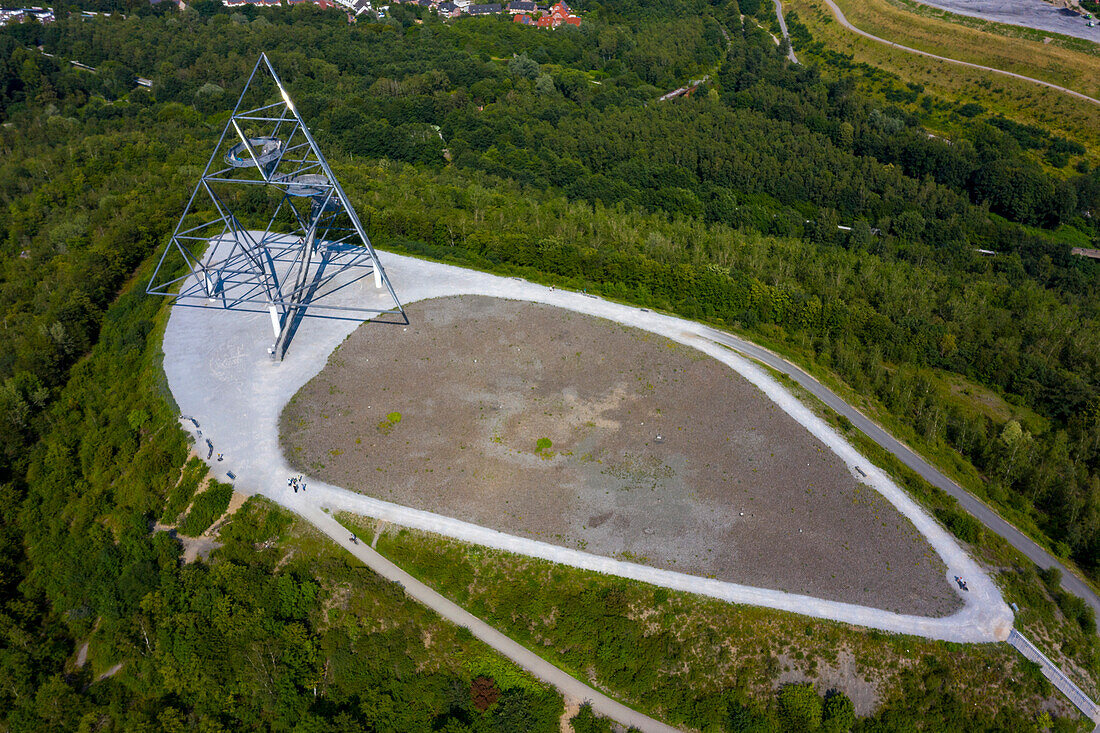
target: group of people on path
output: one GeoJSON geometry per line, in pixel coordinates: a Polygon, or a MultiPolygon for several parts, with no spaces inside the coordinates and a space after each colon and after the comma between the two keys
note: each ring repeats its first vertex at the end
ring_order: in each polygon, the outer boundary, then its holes
{"type": "MultiPolygon", "coordinates": [[[[303,475],[298,475],[287,478],[287,486],[293,489],[294,493],[298,493],[299,490],[305,492],[306,484],[303,475]]],[[[195,427],[197,435],[201,438],[203,435],[198,422],[195,418],[187,415],[180,415],[180,419],[190,421],[195,427]]],[[[219,452],[217,455],[217,461],[221,462],[225,459],[223,453],[219,452]]],[[[207,442],[210,447],[211,455],[213,454],[213,447],[208,438],[207,442]]],[[[231,473],[227,473],[232,480],[236,477],[231,473]]],[[[208,454],[208,459],[212,456],[208,454]]]]}

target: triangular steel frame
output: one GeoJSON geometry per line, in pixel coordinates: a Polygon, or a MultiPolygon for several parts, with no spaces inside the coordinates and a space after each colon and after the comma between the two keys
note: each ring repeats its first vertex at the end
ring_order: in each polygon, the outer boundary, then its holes
{"type": "MultiPolygon", "coordinates": [[[[269,351],[274,359],[281,360],[306,309],[352,318],[356,314],[399,315],[407,322],[404,310],[353,207],[265,53],[261,54],[171,237],[160,256],[146,293],[174,297],[178,302],[201,301],[207,305],[216,300],[226,309],[265,310],[270,313],[275,340],[269,351]],[[376,288],[385,288],[394,305],[384,308],[350,305],[330,296],[373,273],[376,288]],[[266,200],[270,215],[262,232],[243,224],[229,198],[243,195],[266,200]],[[269,77],[279,98],[272,103],[273,95],[260,97],[258,106],[249,107],[245,100],[263,93],[260,80],[269,77]],[[176,255],[188,270],[181,275],[176,255]]],[[[259,224],[253,209],[242,215],[259,224]]]]}

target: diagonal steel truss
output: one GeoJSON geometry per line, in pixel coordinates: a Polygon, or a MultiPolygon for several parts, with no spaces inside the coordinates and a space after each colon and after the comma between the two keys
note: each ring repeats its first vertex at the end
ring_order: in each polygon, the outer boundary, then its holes
{"type": "Polygon", "coordinates": [[[275,340],[269,351],[274,359],[281,360],[307,308],[352,318],[355,314],[406,315],[355,211],[265,53],[261,54],[149,282],[146,293],[173,297],[180,301],[219,301],[225,309],[268,310],[275,340]],[[348,287],[373,273],[375,287],[389,297],[380,305],[348,305],[348,287]]]}

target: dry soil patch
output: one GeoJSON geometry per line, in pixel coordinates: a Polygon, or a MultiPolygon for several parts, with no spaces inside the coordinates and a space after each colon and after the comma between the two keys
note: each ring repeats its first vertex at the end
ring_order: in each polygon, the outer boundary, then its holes
{"type": "Polygon", "coordinates": [[[857,481],[840,459],[736,372],[702,353],[653,334],[554,307],[475,296],[428,300],[408,307],[409,327],[365,323],[334,352],[327,366],[290,401],[281,418],[282,449],[297,470],[376,497],[552,543],[683,572],[907,613],[944,616],[962,605],[945,582],[943,563],[905,517],[870,487],[857,481]]]}

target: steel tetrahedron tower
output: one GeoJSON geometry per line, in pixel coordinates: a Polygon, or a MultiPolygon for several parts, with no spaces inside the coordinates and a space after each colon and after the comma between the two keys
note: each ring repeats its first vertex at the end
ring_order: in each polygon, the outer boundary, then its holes
{"type": "Polygon", "coordinates": [[[219,302],[224,309],[267,310],[275,339],[269,351],[273,359],[281,360],[306,310],[344,316],[394,314],[404,318],[403,308],[353,207],[266,55],[261,54],[146,289],[147,293],[175,297],[178,302],[201,301],[204,306],[219,302]],[[372,275],[376,292],[359,302],[351,298],[352,284],[372,275]]]}

